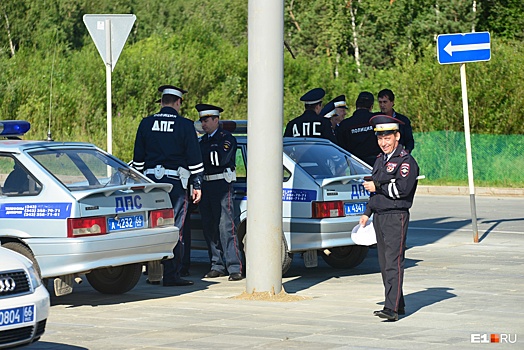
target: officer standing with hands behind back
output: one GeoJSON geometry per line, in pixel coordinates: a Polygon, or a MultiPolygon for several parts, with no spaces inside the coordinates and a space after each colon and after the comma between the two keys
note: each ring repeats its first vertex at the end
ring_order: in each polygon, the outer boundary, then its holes
{"type": "Polygon", "coordinates": [[[376,235],[378,256],[385,292],[385,304],[382,310],[375,311],[373,315],[392,321],[398,320],[398,315],[405,315],[405,306],[402,288],[403,282],[406,238],[409,221],[410,211],[417,186],[417,178],[419,174],[419,168],[417,162],[402,146],[399,142],[401,135],[399,129],[400,120],[384,115],[376,115],[369,120],[374,128],[382,153],[377,156],[372,172],[372,181],[366,181],[362,184],[371,194],[365,213],[361,217],[359,222],[362,227],[367,224],[369,218],[373,213],[373,223],[376,235]]]}
{"type": "MultiPolygon", "coordinates": [[[[133,167],[139,171],[143,171],[146,176],[155,182],[168,183],[173,185],[172,189],[169,194],[174,212],[175,226],[179,228],[179,239],[173,250],[174,258],[162,260],[163,268],[163,286],[183,286],[192,285],[194,282],[180,278],[184,250],[183,229],[189,198],[196,204],[201,199],[201,186],[204,167],[199,149],[198,140],[193,122],[179,115],[183,95],[187,91],[171,85],[162,85],[158,90],[162,93],[161,104],[161,110],[156,114],[146,117],[141,121],[137,131],[134,148],[133,167]],[[188,194],[188,183],[192,183],[192,193],[188,194]]],[[[152,282],[147,283],[156,284],[152,282]]]]}
{"type": "Polygon", "coordinates": [[[204,165],[204,181],[202,187],[202,200],[199,206],[202,219],[203,233],[207,243],[211,266],[210,270],[203,278],[216,278],[229,274],[229,281],[238,281],[243,279],[242,270],[243,270],[241,254],[236,230],[235,215],[233,204],[234,195],[232,182],[236,181],[235,162],[237,143],[236,138],[228,131],[221,128],[219,124],[219,119],[222,108],[207,104],[197,104],[196,106],[203,129],[206,134],[200,138],[200,149],[204,165]]]}

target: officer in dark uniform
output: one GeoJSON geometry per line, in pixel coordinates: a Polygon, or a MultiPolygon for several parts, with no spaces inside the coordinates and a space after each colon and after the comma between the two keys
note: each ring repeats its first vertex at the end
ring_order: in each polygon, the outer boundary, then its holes
{"type": "Polygon", "coordinates": [[[208,246],[211,268],[204,278],[212,278],[221,277],[229,273],[229,281],[237,281],[243,279],[242,257],[236,232],[235,212],[233,205],[234,190],[232,182],[236,181],[235,162],[237,143],[236,138],[229,132],[220,127],[219,122],[220,113],[224,112],[222,108],[207,104],[197,104],[196,106],[203,129],[206,134],[200,138],[200,148],[204,166],[204,181],[202,187],[202,200],[199,206],[202,219],[203,232],[208,246]]]}
{"type": "Polygon", "coordinates": [[[204,169],[195,128],[193,122],[179,115],[183,95],[187,91],[171,85],[165,85],[158,88],[162,95],[160,112],[142,119],[137,131],[134,148],[133,167],[146,175],[155,182],[170,183],[173,187],[169,195],[174,209],[175,225],[180,229],[178,242],[173,251],[175,258],[163,260],[163,286],[178,286],[193,285],[192,281],[182,279],[180,275],[184,250],[183,229],[189,198],[196,204],[200,201],[202,177],[204,169]],[[192,193],[188,194],[188,188],[192,188],[192,193]]]}
{"type": "Polygon", "coordinates": [[[337,131],[337,137],[339,146],[356,156],[372,167],[377,155],[382,151],[378,145],[375,133],[369,121],[374,114],[372,112],[374,101],[374,97],[372,93],[368,92],[361,92],[356,101],[356,109],[351,117],[342,121],[337,131]]]}
{"type": "Polygon", "coordinates": [[[335,102],[332,100],[327,103],[322,109],[319,114],[320,117],[327,119],[330,123],[331,127],[331,131],[336,140],[336,129],[338,128],[338,124],[337,122],[339,118],[339,116],[337,112],[337,108],[335,106],[335,102]]]}
{"type": "Polygon", "coordinates": [[[380,109],[382,114],[391,116],[401,121],[403,124],[400,125],[400,129],[401,137],[400,142],[408,152],[412,152],[415,146],[411,123],[408,117],[397,112],[393,109],[395,98],[394,93],[389,89],[384,89],[378,92],[378,100],[380,109]]]}
{"type": "Polygon", "coordinates": [[[359,222],[361,226],[365,226],[369,218],[373,213],[373,223],[376,235],[378,256],[385,290],[385,303],[383,309],[374,312],[375,316],[393,321],[398,320],[398,314],[405,315],[405,306],[402,288],[403,283],[406,240],[409,221],[410,211],[417,186],[417,178],[419,174],[419,168],[417,162],[399,143],[400,138],[399,125],[403,122],[392,117],[384,115],[375,115],[370,121],[377,135],[378,143],[383,152],[377,156],[372,173],[372,181],[365,181],[363,185],[372,194],[366,209],[359,222]]]}
{"type": "Polygon", "coordinates": [[[300,99],[305,105],[305,110],[302,115],[290,121],[287,125],[284,133],[284,137],[306,137],[325,138],[335,143],[336,143],[336,139],[333,134],[331,127],[331,123],[318,115],[322,108],[322,100],[325,95],[325,91],[321,88],[315,88],[303,95],[300,99]]]}

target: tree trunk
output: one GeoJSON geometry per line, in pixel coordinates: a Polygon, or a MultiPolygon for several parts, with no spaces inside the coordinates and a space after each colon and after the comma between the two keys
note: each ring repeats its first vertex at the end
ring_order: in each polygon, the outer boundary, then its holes
{"type": "Polygon", "coordinates": [[[354,49],[354,54],[355,62],[357,66],[357,71],[360,75],[361,74],[360,63],[360,56],[359,51],[358,40],[356,24],[356,14],[357,10],[353,8],[352,3],[353,2],[349,1],[347,6],[349,7],[349,11],[351,16],[351,21],[352,33],[353,41],[352,45],[354,49]]]}
{"type": "Polygon", "coordinates": [[[4,9],[4,11],[3,11],[6,22],[6,26],[7,34],[10,46],[11,54],[12,58],[15,54],[15,49],[14,45],[12,41],[10,30],[9,22],[7,14],[4,9]]]}

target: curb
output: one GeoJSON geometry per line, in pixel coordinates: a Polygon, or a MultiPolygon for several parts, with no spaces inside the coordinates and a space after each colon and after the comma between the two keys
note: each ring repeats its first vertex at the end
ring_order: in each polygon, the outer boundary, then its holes
{"type": "MultiPolygon", "coordinates": [[[[416,194],[423,195],[470,195],[469,186],[418,186],[417,189],[416,194]]],[[[482,196],[524,197],[524,188],[508,188],[486,187],[475,187],[475,195],[482,196]]]]}

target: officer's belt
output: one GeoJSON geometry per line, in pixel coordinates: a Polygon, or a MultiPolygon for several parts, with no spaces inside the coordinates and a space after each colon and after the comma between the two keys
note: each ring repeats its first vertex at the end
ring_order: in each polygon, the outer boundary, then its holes
{"type": "MultiPolygon", "coordinates": [[[[175,176],[179,176],[179,174],[177,170],[165,169],[164,171],[164,175],[175,176]]],[[[144,172],[145,175],[150,174],[155,174],[155,169],[146,169],[144,172]]]]}
{"type": "MultiPolygon", "coordinates": [[[[218,173],[220,174],[204,175],[203,178],[206,181],[213,181],[215,180],[226,179],[227,174],[223,173],[218,173]]],[[[232,176],[232,180],[236,180],[236,171],[234,170],[231,172],[232,176]]],[[[227,181],[230,182],[232,181],[227,181]]]]}

